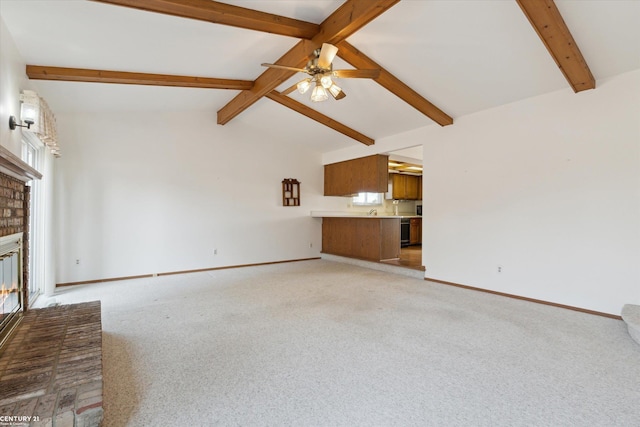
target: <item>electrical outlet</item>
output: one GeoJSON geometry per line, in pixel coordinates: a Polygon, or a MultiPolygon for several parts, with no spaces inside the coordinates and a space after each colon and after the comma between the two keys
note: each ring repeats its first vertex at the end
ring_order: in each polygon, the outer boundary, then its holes
{"type": "Polygon", "coordinates": [[[503,266],[499,265],[497,267],[497,272],[500,273],[502,272],[502,267],[503,266]]]}
{"type": "Polygon", "coordinates": [[[75,262],[76,265],[79,265],[80,263],[80,259],[76,259],[75,262]]]}
{"type": "Polygon", "coordinates": [[[218,252],[217,249],[213,249],[213,255],[217,255],[218,252]]]}

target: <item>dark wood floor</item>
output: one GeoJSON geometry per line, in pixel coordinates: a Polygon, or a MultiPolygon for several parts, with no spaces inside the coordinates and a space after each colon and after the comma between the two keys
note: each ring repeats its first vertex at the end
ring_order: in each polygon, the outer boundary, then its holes
{"type": "Polygon", "coordinates": [[[415,245],[402,248],[401,249],[400,259],[394,260],[382,261],[383,263],[408,268],[419,270],[424,270],[424,267],[422,265],[422,249],[421,245],[415,245]]]}

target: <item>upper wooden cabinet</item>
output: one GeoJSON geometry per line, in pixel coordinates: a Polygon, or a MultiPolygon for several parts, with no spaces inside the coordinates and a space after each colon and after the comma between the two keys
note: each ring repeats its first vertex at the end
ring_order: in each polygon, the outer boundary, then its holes
{"type": "Polygon", "coordinates": [[[422,177],[418,176],[394,173],[395,174],[390,174],[392,183],[392,198],[398,200],[422,200],[422,177]]]}
{"type": "Polygon", "coordinates": [[[375,155],[331,164],[324,165],[324,196],[350,196],[362,192],[385,193],[388,189],[388,155],[375,155]]]}

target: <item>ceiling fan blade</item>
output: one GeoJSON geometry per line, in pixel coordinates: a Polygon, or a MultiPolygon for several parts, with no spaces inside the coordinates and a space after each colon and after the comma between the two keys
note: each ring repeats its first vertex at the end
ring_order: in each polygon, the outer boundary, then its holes
{"type": "Polygon", "coordinates": [[[279,92],[283,95],[287,95],[293,92],[297,89],[297,83],[293,85],[281,92],[279,92]]]}
{"type": "Polygon", "coordinates": [[[276,64],[262,63],[261,65],[265,67],[275,68],[282,69],[290,70],[294,71],[307,73],[307,70],[305,69],[296,68],[287,66],[280,65],[276,64]]]}
{"type": "Polygon", "coordinates": [[[340,91],[337,95],[334,95],[331,91],[330,93],[333,97],[336,100],[340,100],[346,97],[346,93],[345,95],[344,91],[340,91]]]}
{"type": "Polygon", "coordinates": [[[323,43],[317,63],[318,67],[325,69],[330,69],[331,64],[337,53],[338,49],[337,47],[327,43],[323,43]]]}
{"type": "Polygon", "coordinates": [[[332,72],[333,76],[339,78],[372,78],[374,79],[380,76],[380,69],[364,69],[358,70],[354,69],[354,70],[348,69],[350,70],[336,70],[332,72]]]}

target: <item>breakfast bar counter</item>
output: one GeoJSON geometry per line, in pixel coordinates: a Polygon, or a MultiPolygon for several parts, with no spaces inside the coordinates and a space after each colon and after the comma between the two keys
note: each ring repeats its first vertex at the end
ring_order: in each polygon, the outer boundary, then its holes
{"type": "Polygon", "coordinates": [[[322,253],[374,261],[379,261],[400,258],[400,224],[401,216],[384,216],[330,212],[311,212],[312,217],[322,218],[322,253]]]}
{"type": "Polygon", "coordinates": [[[311,211],[310,215],[311,217],[320,218],[334,217],[351,218],[374,219],[395,219],[418,218],[423,218],[419,215],[396,215],[378,214],[370,215],[365,212],[325,211],[311,211]]]}

